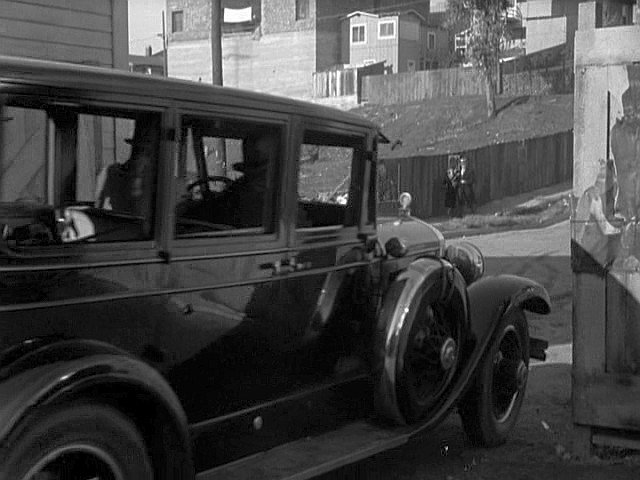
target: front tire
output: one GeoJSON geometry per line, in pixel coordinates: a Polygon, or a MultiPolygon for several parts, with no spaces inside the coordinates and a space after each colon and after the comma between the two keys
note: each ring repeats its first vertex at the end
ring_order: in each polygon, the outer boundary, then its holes
{"type": "Polygon", "coordinates": [[[496,336],[480,364],[478,374],[470,390],[465,396],[459,408],[465,432],[474,445],[488,447],[498,446],[504,443],[515,424],[524,398],[528,376],[529,352],[529,335],[525,315],[520,309],[515,309],[502,318],[496,330],[496,336]]]}
{"type": "Polygon", "coordinates": [[[459,350],[462,342],[462,326],[452,310],[438,302],[432,304],[425,295],[410,326],[409,332],[402,343],[400,361],[397,368],[398,388],[398,400],[407,423],[415,423],[425,418],[445,395],[457,370],[459,350]]]}
{"type": "Polygon", "coordinates": [[[153,471],[143,439],[131,421],[118,411],[108,406],[86,402],[78,404],[53,406],[44,409],[25,422],[11,437],[0,453],[3,462],[0,466],[0,478],[20,480],[58,480],[75,479],[124,480],[153,480],[153,471]]]}

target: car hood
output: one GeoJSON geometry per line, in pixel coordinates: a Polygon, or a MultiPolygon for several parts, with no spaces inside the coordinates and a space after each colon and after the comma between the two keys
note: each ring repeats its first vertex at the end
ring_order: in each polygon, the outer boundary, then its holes
{"type": "Polygon", "coordinates": [[[441,232],[427,222],[411,216],[401,216],[397,217],[384,217],[378,218],[377,227],[377,236],[381,244],[385,245],[388,240],[396,236],[408,249],[408,254],[427,254],[441,256],[444,254],[444,247],[445,241],[441,232]]]}

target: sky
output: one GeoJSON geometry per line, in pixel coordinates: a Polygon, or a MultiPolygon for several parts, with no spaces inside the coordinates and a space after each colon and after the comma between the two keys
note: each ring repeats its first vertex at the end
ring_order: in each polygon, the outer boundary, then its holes
{"type": "Polygon", "coordinates": [[[145,53],[145,47],[151,44],[154,53],[162,49],[162,39],[156,35],[162,33],[162,11],[166,8],[166,4],[165,0],[128,0],[129,18],[129,49],[131,54],[141,55],[145,53]]]}

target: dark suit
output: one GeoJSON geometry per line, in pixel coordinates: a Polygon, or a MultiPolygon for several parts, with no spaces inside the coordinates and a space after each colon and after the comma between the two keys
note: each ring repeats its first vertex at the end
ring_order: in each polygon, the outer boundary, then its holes
{"type": "Polygon", "coordinates": [[[469,207],[472,213],[475,211],[475,195],[473,186],[475,182],[475,173],[471,167],[467,166],[463,170],[462,166],[459,171],[460,184],[459,191],[459,204],[463,211],[465,206],[469,207]]]}

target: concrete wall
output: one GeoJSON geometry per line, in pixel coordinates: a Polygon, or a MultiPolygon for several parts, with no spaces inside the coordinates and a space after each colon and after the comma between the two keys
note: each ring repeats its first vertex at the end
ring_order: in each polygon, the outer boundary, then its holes
{"type": "MultiPolygon", "coordinates": [[[[523,24],[526,28],[526,50],[528,54],[566,43],[568,52],[573,52],[575,33],[578,29],[578,12],[580,4],[591,3],[584,0],[531,0],[519,4],[523,17],[523,24]]],[[[633,6],[622,0],[603,0],[598,2],[597,22],[599,26],[615,26],[631,24],[633,19],[633,6]]]]}
{"type": "Polygon", "coordinates": [[[529,19],[527,22],[526,45],[526,53],[530,54],[567,43],[567,21],[565,17],[555,17],[557,18],[535,19],[536,20],[529,19]]]}
{"type": "Polygon", "coordinates": [[[123,69],[128,69],[128,15],[127,0],[107,0],[97,1],[75,0],[0,0],[0,54],[88,64],[123,69]]]}
{"type": "MultiPolygon", "coordinates": [[[[312,53],[315,45],[315,34],[311,31],[293,31],[261,36],[258,40],[250,35],[236,35],[224,37],[222,44],[223,68],[223,85],[300,98],[310,98],[312,89],[312,76],[315,66],[315,59],[312,53]],[[287,56],[282,55],[283,48],[286,48],[287,56]]],[[[211,82],[211,58],[210,39],[171,43],[168,52],[168,68],[170,76],[196,81],[211,82]]]]}

